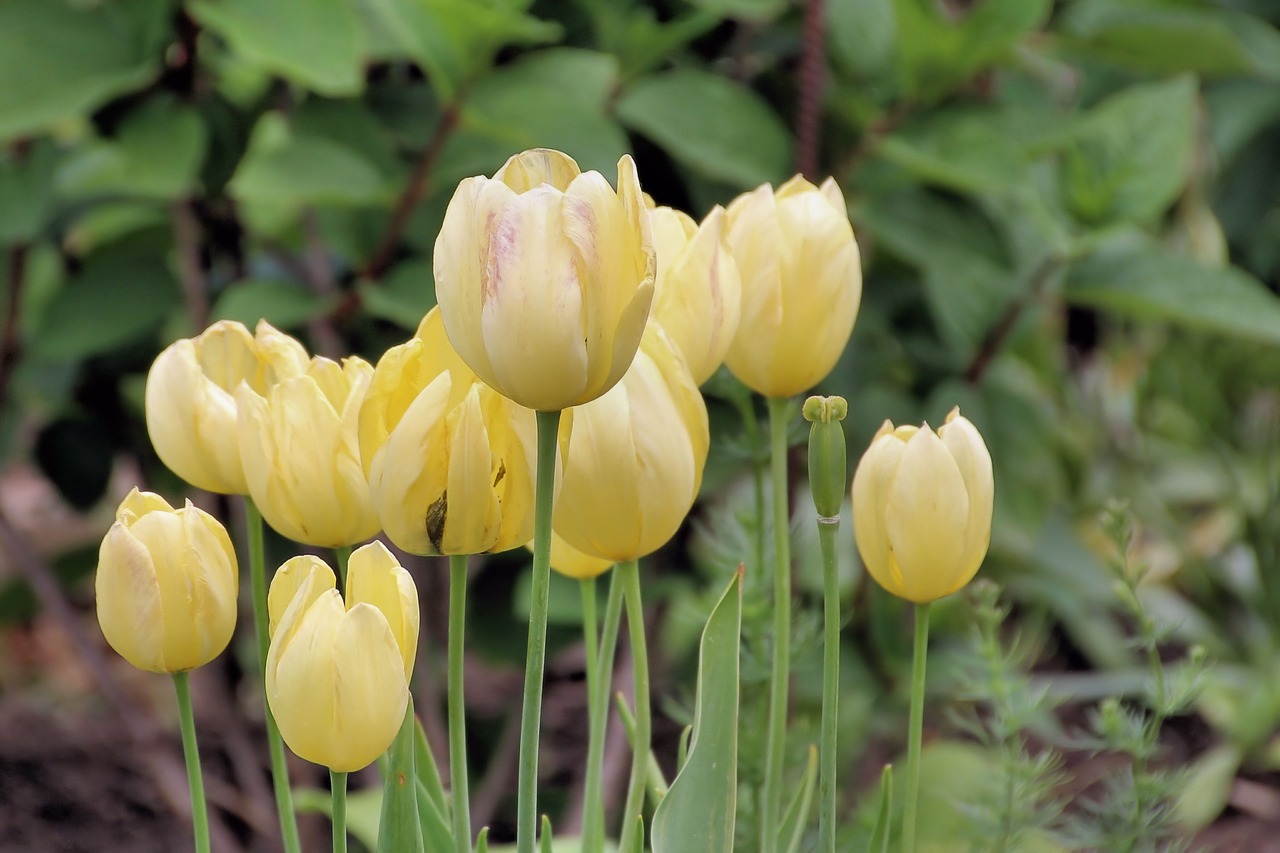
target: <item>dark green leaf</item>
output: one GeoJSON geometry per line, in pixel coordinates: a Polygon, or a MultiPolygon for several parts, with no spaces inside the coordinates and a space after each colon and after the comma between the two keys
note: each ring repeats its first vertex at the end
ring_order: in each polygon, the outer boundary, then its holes
{"type": "Polygon", "coordinates": [[[1280,299],[1255,279],[1237,268],[1205,266],[1149,248],[1119,253],[1098,254],[1076,264],[1069,273],[1065,295],[1069,301],[1142,319],[1164,320],[1192,328],[1218,332],[1261,343],[1280,344],[1280,299]]]}
{"type": "Polygon", "coordinates": [[[758,94],[722,76],[694,69],[680,69],[636,80],[619,98],[615,111],[624,124],[658,144],[675,159],[700,174],[742,188],[784,180],[791,168],[791,135],[780,118],[758,94]]]}
{"type": "Polygon", "coordinates": [[[824,4],[828,34],[828,43],[834,60],[853,73],[864,75],[877,75],[888,67],[894,55],[897,31],[893,0],[862,0],[862,2],[832,2],[824,4]]]}
{"type": "Polygon", "coordinates": [[[309,0],[305,4],[283,0],[193,0],[189,8],[202,24],[222,36],[238,54],[262,67],[315,91],[329,95],[355,94],[363,88],[362,26],[352,0],[309,0]]]}
{"type": "Polygon", "coordinates": [[[388,753],[388,760],[385,768],[381,815],[379,820],[377,853],[413,853],[424,850],[424,841],[417,806],[417,782],[415,766],[415,736],[416,720],[414,715],[412,698],[410,698],[402,725],[388,753]]]}
{"type": "Polygon", "coordinates": [[[52,193],[54,169],[57,155],[53,145],[47,141],[40,141],[23,154],[11,153],[0,153],[0,243],[30,241],[41,232],[53,211],[54,201],[52,193]]]}
{"type": "Polygon", "coordinates": [[[34,447],[34,457],[42,472],[54,485],[69,504],[79,510],[88,510],[104,496],[110,477],[113,460],[113,449],[110,439],[103,431],[100,425],[86,418],[67,418],[54,421],[43,427],[37,435],[34,447]]]}
{"type": "Polygon", "coordinates": [[[275,281],[250,279],[231,284],[220,296],[213,307],[212,319],[226,319],[239,321],[252,329],[260,319],[282,329],[292,329],[300,327],[326,309],[326,302],[314,293],[299,285],[275,281]]]}
{"type": "Polygon", "coordinates": [[[392,269],[392,273],[380,282],[361,282],[360,291],[363,307],[371,315],[397,324],[409,331],[414,331],[436,302],[431,262],[425,258],[414,258],[402,262],[392,269]]]}
{"type": "Polygon", "coordinates": [[[920,181],[967,193],[990,193],[1020,187],[1028,181],[1028,158],[1024,151],[1007,135],[994,126],[989,116],[981,112],[948,111],[886,138],[877,146],[876,154],[904,168],[920,181]]]}

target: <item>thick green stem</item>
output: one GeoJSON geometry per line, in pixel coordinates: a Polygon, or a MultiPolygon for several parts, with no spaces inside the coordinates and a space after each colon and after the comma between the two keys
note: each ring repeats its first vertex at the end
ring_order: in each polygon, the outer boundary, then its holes
{"type": "Polygon", "coordinates": [[[922,603],[915,606],[915,634],[911,690],[907,769],[907,791],[903,817],[902,848],[903,853],[916,853],[916,817],[919,791],[920,761],[923,721],[924,692],[926,676],[926,664],[931,603],[922,603]]]}
{"type": "Polygon", "coordinates": [[[534,545],[529,626],[521,724],[517,816],[517,853],[533,853],[537,831],[537,780],[539,737],[546,644],[546,629],[549,600],[551,525],[557,439],[560,411],[537,412],[537,462],[534,545]]]}
{"type": "MultiPolygon", "coordinates": [[[[259,673],[265,691],[266,661],[270,644],[262,518],[253,501],[246,496],[244,500],[251,576],[251,589],[259,673]]],[[[274,790],[285,853],[302,853],[297,826],[283,740],[264,692],[264,713],[274,790]]]]}
{"type": "Polygon", "coordinates": [[[352,551],[351,546],[344,545],[332,548],[337,566],[337,571],[338,587],[345,592],[347,575],[349,562],[352,551]]]}
{"type": "Polygon", "coordinates": [[[465,715],[464,673],[464,643],[466,616],[467,556],[453,554],[450,558],[450,600],[448,632],[448,720],[450,751],[450,770],[453,805],[453,833],[456,853],[470,853],[471,849],[465,715]]]}
{"type": "Polygon", "coordinates": [[[189,677],[187,672],[179,672],[172,675],[176,691],[182,740],[191,800],[195,847],[196,853],[210,853],[210,839],[208,818],[189,687],[189,677]]]}
{"type": "Polygon", "coordinates": [[[582,835],[584,853],[602,853],[604,847],[603,760],[617,638],[621,617],[623,584],[615,570],[612,574],[597,660],[595,664],[596,678],[594,685],[589,682],[589,736],[586,777],[584,785],[584,807],[582,835]]]}
{"type": "Polygon", "coordinates": [[[768,853],[776,849],[779,842],[777,827],[781,808],[781,796],[789,686],[791,589],[787,460],[787,442],[789,401],[785,398],[769,398],[771,453],[771,477],[775,550],[773,608],[774,616],[770,703],[768,717],[765,772],[761,820],[761,852],[768,853]]]}
{"type": "Polygon", "coordinates": [[[819,519],[818,528],[823,561],[824,599],[824,630],[823,680],[821,722],[819,830],[819,849],[825,853],[834,853],[836,828],[836,772],[840,655],[840,608],[838,574],[838,560],[836,536],[839,528],[839,518],[819,519]]]}
{"type": "Polygon", "coordinates": [[[753,457],[751,461],[754,507],[754,528],[752,540],[753,550],[753,559],[747,574],[748,581],[762,597],[764,593],[766,582],[764,575],[765,561],[765,520],[764,473],[756,454],[761,453],[759,421],[756,413],[751,393],[746,393],[739,400],[739,410],[742,415],[753,457]]]}
{"type": "Polygon", "coordinates": [[[347,799],[346,794],[348,773],[330,770],[332,805],[332,843],[333,853],[346,853],[347,847],[346,814],[347,799]]]}
{"type": "Polygon", "coordinates": [[[635,709],[635,731],[631,774],[623,813],[622,828],[619,850],[632,851],[636,841],[636,834],[641,825],[635,818],[642,818],[651,740],[651,719],[646,639],[639,576],[638,561],[632,560],[620,563],[614,569],[623,585],[633,663],[633,674],[635,709]]]}

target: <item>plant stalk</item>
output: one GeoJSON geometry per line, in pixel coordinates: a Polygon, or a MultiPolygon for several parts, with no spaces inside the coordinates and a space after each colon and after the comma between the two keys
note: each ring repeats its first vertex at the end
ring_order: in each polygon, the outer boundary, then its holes
{"type": "Polygon", "coordinates": [[[633,663],[635,714],[635,734],[632,745],[632,767],[623,815],[619,850],[631,851],[636,843],[637,832],[642,828],[644,798],[648,773],[651,739],[651,717],[646,639],[638,564],[635,559],[618,564],[614,569],[623,585],[633,663]]]}
{"type": "Polygon", "coordinates": [[[911,689],[907,767],[907,791],[903,817],[902,850],[906,853],[916,853],[916,816],[918,804],[924,697],[927,652],[931,603],[915,604],[915,633],[911,689]]]}
{"type": "Polygon", "coordinates": [[[770,420],[771,474],[775,552],[773,603],[774,621],[770,700],[768,716],[765,773],[761,807],[761,852],[768,853],[776,849],[779,842],[778,829],[781,800],[789,685],[791,594],[787,457],[787,416],[790,401],[786,398],[768,398],[770,420]]]}
{"type": "Polygon", "coordinates": [[[346,793],[348,773],[330,770],[332,805],[332,845],[333,853],[347,853],[346,813],[347,800],[346,793]]]}
{"type": "Polygon", "coordinates": [[[189,687],[189,672],[179,672],[172,675],[176,690],[183,747],[188,779],[191,802],[195,849],[199,853],[210,853],[210,835],[206,803],[189,687]]]}
{"type": "Polygon", "coordinates": [[[589,735],[586,777],[584,785],[584,812],[582,824],[583,853],[602,853],[604,846],[603,761],[616,646],[621,616],[623,584],[616,570],[612,573],[600,643],[595,664],[596,679],[593,686],[590,680],[591,662],[588,663],[588,690],[589,735]]]}
{"type": "Polygon", "coordinates": [[[448,632],[448,720],[450,751],[450,770],[453,805],[452,829],[457,853],[471,853],[471,836],[466,737],[464,679],[464,643],[466,619],[467,555],[450,555],[450,598],[448,632]]]}
{"type": "Polygon", "coordinates": [[[820,749],[819,849],[825,853],[835,853],[837,770],[836,771],[840,660],[840,608],[838,574],[837,533],[839,529],[839,519],[819,519],[818,526],[823,563],[824,607],[824,627],[823,674],[820,749]]]}

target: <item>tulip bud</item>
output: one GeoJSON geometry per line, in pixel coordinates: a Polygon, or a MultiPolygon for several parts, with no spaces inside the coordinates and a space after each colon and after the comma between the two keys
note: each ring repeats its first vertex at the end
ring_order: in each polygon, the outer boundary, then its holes
{"type": "Polygon", "coordinates": [[[159,354],[148,373],[145,394],[145,412],[148,431],[155,450],[166,466],[195,487],[226,494],[246,494],[247,490],[236,433],[237,411],[234,391],[243,381],[261,395],[277,381],[303,373],[307,364],[307,354],[299,342],[261,321],[254,336],[239,322],[218,321],[197,337],[176,341],[159,354]]]}
{"type": "Polygon", "coordinates": [[[408,682],[416,649],[419,618],[416,590],[410,576],[380,543],[372,543],[351,553],[346,601],[336,589],[333,570],[318,557],[295,558],[281,567],[272,583],[268,602],[274,625],[266,670],[266,696],[285,742],[300,757],[339,772],[351,772],[367,766],[388,749],[402,724],[408,701],[408,682]]]}
{"type": "Polygon", "coordinates": [[[423,320],[414,339],[385,353],[376,368],[360,414],[360,451],[377,514],[391,541],[409,553],[457,555],[507,550],[527,542],[533,536],[536,423],[534,412],[510,401],[479,381],[452,349],[437,308],[423,320]]]}
{"type": "Polygon", "coordinates": [[[614,561],[588,555],[574,548],[553,530],[551,544],[550,562],[552,569],[565,576],[580,580],[585,580],[599,576],[613,567],[614,561]]]}
{"type": "Polygon", "coordinates": [[[829,178],[819,189],[797,174],[775,193],[768,184],[735,199],[727,209],[728,241],[743,283],[740,326],[726,356],[727,367],[747,386],[768,397],[789,397],[813,387],[830,373],[849,340],[860,303],[862,283],[859,253],[840,188],[829,178]]]}
{"type": "Polygon", "coordinates": [[[807,399],[803,408],[803,416],[812,423],[808,451],[808,461],[810,485],[816,509],[820,517],[830,519],[838,518],[846,488],[847,457],[844,432],[841,422],[847,414],[847,401],[842,397],[813,397],[807,399]]]}
{"type": "Polygon", "coordinates": [[[620,383],[598,400],[564,413],[559,440],[565,470],[553,517],[553,529],[572,547],[588,555],[617,562],[639,558],[661,547],[677,530],[697,497],[710,443],[706,407],[681,354],[659,325],[650,324],[634,363],[620,383]]]}
{"type": "Polygon", "coordinates": [[[380,530],[359,456],[357,433],[359,412],[374,368],[357,357],[346,358],[341,365],[329,359],[313,357],[304,374],[284,380],[261,394],[245,383],[237,391],[239,444],[249,492],[264,518],[278,532],[295,541],[315,546],[334,547],[350,545],[372,537],[380,530]]]}
{"type": "Polygon", "coordinates": [[[855,470],[852,491],[856,542],[869,574],[890,593],[917,603],[926,603],[958,591],[973,578],[989,548],[994,490],[991,458],[979,432],[954,408],[936,434],[927,427],[895,426],[886,420],[855,470]]]}
{"type": "Polygon", "coordinates": [[[95,583],[98,619],[106,640],[121,656],[140,669],[161,673],[184,672],[209,662],[225,649],[233,633],[237,617],[238,571],[234,551],[224,527],[212,516],[187,502],[184,508],[175,510],[161,496],[134,488],[119,506],[114,523],[102,541],[95,583]]]}
{"type": "Polygon", "coordinates": [[[655,208],[649,212],[657,260],[657,269],[652,317],[666,330],[685,358],[697,385],[704,383],[723,362],[738,326],[741,300],[741,284],[736,265],[725,241],[724,210],[717,205],[700,225],[684,213],[668,207],[655,208]]]}
{"type": "Polygon", "coordinates": [[[616,193],[598,172],[581,173],[573,159],[557,151],[538,149],[513,156],[493,178],[475,177],[462,181],[449,204],[434,250],[436,293],[449,339],[468,366],[487,384],[524,407],[537,410],[559,410],[594,400],[619,381],[632,361],[649,314],[655,269],[652,240],[633,161],[626,155],[619,161],[616,193]]]}

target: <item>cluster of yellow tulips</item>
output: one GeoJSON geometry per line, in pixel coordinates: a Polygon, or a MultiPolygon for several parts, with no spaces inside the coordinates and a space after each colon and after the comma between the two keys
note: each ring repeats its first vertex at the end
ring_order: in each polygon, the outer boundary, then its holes
{"type": "MultiPolygon", "coordinates": [[[[518,850],[531,851],[535,842],[537,748],[550,567],[587,582],[616,565],[636,653],[635,762],[619,847],[637,850],[650,727],[637,560],[663,546],[680,527],[698,495],[709,448],[708,416],[698,387],[722,365],[769,401],[773,447],[775,650],[766,782],[761,801],[762,850],[775,850],[787,703],[790,572],[786,470],[788,401],[826,378],[849,341],[862,293],[860,261],[844,198],[831,179],[817,187],[798,175],[777,189],[765,184],[697,222],[679,211],[655,206],[642,191],[630,156],[619,161],[616,187],[559,152],[539,149],[515,155],[493,176],[464,179],[448,206],[433,256],[437,307],[424,317],[414,336],[377,360],[310,358],[301,343],[261,321],[254,332],[224,321],[161,352],[148,375],[145,398],[148,431],[161,461],[197,489],[247,496],[253,598],[277,794],[286,848],[297,849],[281,736],[293,753],[334,773],[335,850],[346,844],[339,793],[347,773],[369,765],[413,727],[410,682],[418,638],[418,596],[411,576],[378,540],[350,550],[380,534],[406,553],[451,556],[449,717],[452,777],[451,832],[457,851],[471,851],[462,713],[462,626],[465,614],[466,556],[533,544],[533,583],[520,758],[518,850]],[[338,573],[316,556],[299,555],[278,568],[267,592],[259,515],[279,533],[303,545],[336,549],[338,573]]],[[[124,500],[102,545],[96,583],[99,620],[107,641],[136,667],[175,675],[189,756],[195,751],[184,673],[220,655],[234,632],[239,579],[235,550],[219,521],[189,503],[176,510],[160,496],[135,490],[124,500]]],[[[885,424],[858,467],[852,486],[857,543],[871,575],[890,592],[923,605],[963,587],[981,564],[989,540],[993,489],[990,457],[975,427],[954,411],[940,430],[885,424]]],[[[821,528],[833,531],[846,494],[842,399],[805,407],[816,434],[810,457],[821,528]]],[[[602,812],[589,784],[582,849],[603,849],[602,812]]],[[[822,834],[834,840],[834,773],[824,760],[822,834]]],[[[592,748],[603,725],[608,686],[592,693],[592,748]]],[[[207,827],[202,838],[198,764],[191,775],[199,849],[207,849],[207,827]]]]}

